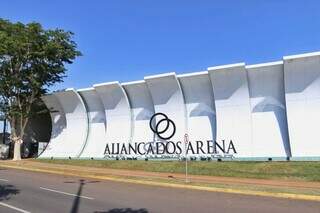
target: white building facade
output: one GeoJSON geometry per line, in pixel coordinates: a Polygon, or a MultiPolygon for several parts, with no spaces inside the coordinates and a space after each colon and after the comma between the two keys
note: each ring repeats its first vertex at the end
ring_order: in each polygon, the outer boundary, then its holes
{"type": "Polygon", "coordinates": [[[75,158],[98,159],[181,159],[185,158],[209,160],[320,160],[320,143],[318,125],[320,118],[320,52],[283,57],[282,61],[251,65],[242,63],[211,67],[204,71],[178,75],[171,73],[145,77],[144,80],[124,83],[114,82],[93,85],[93,87],[79,90],[69,89],[44,96],[43,100],[50,112],[52,123],[51,139],[44,151],[40,154],[39,158],[75,158]]]}

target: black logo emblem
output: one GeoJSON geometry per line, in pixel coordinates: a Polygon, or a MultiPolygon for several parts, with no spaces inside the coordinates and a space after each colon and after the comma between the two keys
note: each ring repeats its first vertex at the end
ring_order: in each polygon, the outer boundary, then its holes
{"type": "Polygon", "coordinates": [[[167,140],[173,137],[176,131],[176,127],[174,122],[170,119],[169,119],[167,115],[163,113],[155,113],[150,119],[149,125],[151,130],[157,135],[160,139],[167,140]],[[171,134],[168,136],[163,136],[164,132],[165,134],[168,129],[169,129],[170,125],[172,125],[173,129],[171,134]],[[159,122],[155,122],[155,125],[153,125],[153,121],[156,116],[162,116],[163,118],[159,120],[157,121],[159,122]],[[165,126],[160,129],[159,130],[161,122],[162,123],[165,122],[165,126]]]}

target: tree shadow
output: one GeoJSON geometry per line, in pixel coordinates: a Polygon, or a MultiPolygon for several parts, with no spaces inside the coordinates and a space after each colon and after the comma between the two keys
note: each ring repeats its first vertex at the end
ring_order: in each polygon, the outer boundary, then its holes
{"type": "MultiPolygon", "coordinates": [[[[77,182],[78,181],[66,181],[63,183],[79,183],[78,192],[77,190],[76,196],[73,202],[72,207],[70,211],[70,213],[78,213],[81,199],[81,197],[84,185],[92,183],[98,183],[101,181],[87,181],[83,179],[81,179],[77,182]]],[[[105,211],[94,211],[94,213],[148,213],[148,210],[143,208],[139,209],[123,208],[114,208],[116,209],[112,209],[105,211]]]]}
{"type": "Polygon", "coordinates": [[[123,208],[114,208],[116,209],[112,209],[107,211],[96,211],[93,213],[148,213],[148,210],[144,208],[139,209],[123,208]]]}
{"type": "Polygon", "coordinates": [[[9,184],[4,184],[6,185],[0,185],[0,201],[7,200],[9,200],[12,196],[17,194],[21,191],[14,186],[9,184]]]}

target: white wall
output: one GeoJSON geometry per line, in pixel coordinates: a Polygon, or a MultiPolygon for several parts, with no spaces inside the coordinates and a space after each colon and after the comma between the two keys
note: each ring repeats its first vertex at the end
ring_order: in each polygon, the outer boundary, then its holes
{"type": "Polygon", "coordinates": [[[240,157],[253,157],[252,148],[252,137],[251,114],[247,76],[244,63],[225,66],[221,66],[208,68],[209,75],[213,86],[215,101],[216,112],[217,132],[217,141],[227,140],[226,141],[232,140],[238,153],[233,156],[240,157]]]}
{"type": "Polygon", "coordinates": [[[288,126],[292,153],[292,157],[320,157],[320,145],[319,141],[320,133],[319,129],[320,113],[320,53],[315,53],[313,54],[308,54],[284,57],[285,94],[287,107],[288,126]]]}
{"type": "MultiPolygon", "coordinates": [[[[204,72],[192,73],[193,74],[177,75],[181,86],[185,101],[187,116],[188,131],[189,139],[196,148],[196,141],[202,141],[204,144],[203,149],[208,150],[207,144],[207,140],[216,140],[216,123],[215,110],[213,90],[211,82],[207,71],[204,72]]],[[[207,154],[198,153],[201,155],[205,155],[207,154]]]]}
{"type": "MultiPolygon", "coordinates": [[[[184,134],[187,133],[186,118],[184,100],[180,85],[178,81],[175,73],[167,73],[167,74],[152,76],[145,77],[146,82],[152,98],[154,104],[155,112],[158,113],[158,112],[165,113],[169,119],[173,120],[176,126],[176,132],[174,136],[169,140],[176,141],[184,141],[184,134]]],[[[172,130],[172,124],[166,133],[161,136],[163,137],[167,137],[171,134],[172,130]]],[[[156,117],[157,122],[163,117],[156,117]]],[[[157,136],[156,138],[161,141],[157,136]]]]}
{"type": "Polygon", "coordinates": [[[87,142],[83,151],[80,157],[87,158],[100,158],[104,157],[104,150],[107,142],[106,135],[106,118],[104,108],[100,98],[93,87],[88,89],[78,90],[78,91],[82,98],[85,104],[88,116],[89,122],[89,128],[88,133],[87,142]]]}
{"type": "Polygon", "coordinates": [[[253,146],[252,146],[253,157],[267,157],[265,158],[280,157],[285,158],[290,156],[290,147],[288,135],[284,88],[284,82],[283,61],[270,63],[247,66],[250,100],[251,104],[252,128],[253,146]]]}
{"type": "Polygon", "coordinates": [[[51,140],[47,148],[41,156],[42,157],[68,157],[75,158],[79,156],[85,145],[88,131],[88,118],[86,112],[85,106],[79,94],[73,89],[69,89],[61,92],[57,92],[44,98],[44,101],[52,112],[51,113],[53,124],[51,140]]]}
{"type": "MultiPolygon", "coordinates": [[[[240,159],[247,158],[285,158],[290,156],[294,159],[320,159],[320,152],[318,122],[320,118],[320,52],[307,54],[283,57],[283,61],[246,66],[242,63],[208,68],[208,71],[179,75],[171,73],[145,77],[142,81],[124,83],[112,82],[94,85],[94,89],[86,89],[78,91],[82,97],[73,89],[47,95],[42,98],[51,112],[52,124],[52,133],[50,142],[47,148],[40,157],[78,157],[82,151],[81,157],[102,158],[106,143],[158,142],[162,140],[154,134],[149,127],[150,117],[155,113],[163,112],[176,124],[176,133],[170,140],[175,142],[184,140],[184,136],[187,132],[193,144],[196,140],[206,141],[211,139],[221,143],[222,140],[228,141],[232,140],[238,153],[233,156],[240,159]]],[[[169,130],[161,136],[169,136],[174,127],[170,125],[169,130]]],[[[163,117],[156,117],[157,122],[163,117]]],[[[173,155],[170,157],[182,157],[173,155]]]]}
{"type": "Polygon", "coordinates": [[[65,114],[61,105],[59,101],[55,95],[53,94],[48,94],[50,95],[43,96],[42,99],[50,111],[52,126],[51,138],[45,150],[39,157],[40,158],[59,157],[65,157],[64,152],[62,152],[63,146],[66,136],[65,137],[66,131],[66,127],[67,127],[65,114]]]}
{"type": "Polygon", "coordinates": [[[122,143],[127,144],[131,142],[131,137],[132,125],[130,105],[126,94],[124,90],[118,82],[109,82],[111,83],[100,84],[94,85],[94,87],[101,100],[103,104],[106,116],[106,139],[107,143],[122,143]]]}
{"type": "Polygon", "coordinates": [[[154,113],[154,107],[151,95],[149,91],[145,82],[143,81],[138,81],[134,82],[124,83],[122,85],[125,90],[129,100],[131,109],[132,117],[132,142],[154,142],[154,134],[149,128],[149,122],[151,117],[154,113]]]}

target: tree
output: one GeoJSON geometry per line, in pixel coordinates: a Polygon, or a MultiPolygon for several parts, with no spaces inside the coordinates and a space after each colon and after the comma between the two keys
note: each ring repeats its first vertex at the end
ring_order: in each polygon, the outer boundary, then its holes
{"type": "Polygon", "coordinates": [[[41,96],[48,92],[48,88],[56,83],[61,82],[66,75],[66,64],[72,64],[76,57],[81,55],[81,52],[77,50],[77,45],[72,39],[73,33],[69,31],[65,31],[61,29],[47,30],[42,27],[41,24],[35,22],[24,24],[19,22],[13,23],[7,20],[0,19],[0,110],[10,122],[11,130],[11,140],[14,145],[14,160],[21,160],[21,146],[26,127],[30,118],[36,113],[32,110],[32,106],[40,100],[41,96]]]}

